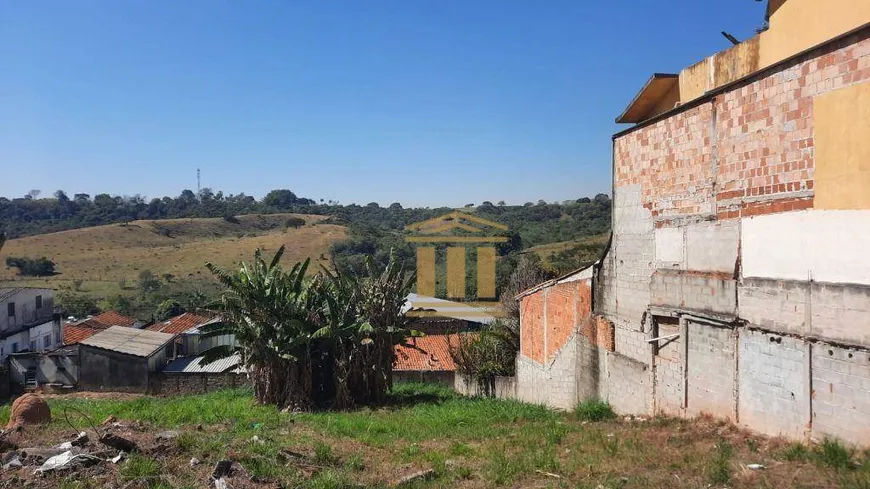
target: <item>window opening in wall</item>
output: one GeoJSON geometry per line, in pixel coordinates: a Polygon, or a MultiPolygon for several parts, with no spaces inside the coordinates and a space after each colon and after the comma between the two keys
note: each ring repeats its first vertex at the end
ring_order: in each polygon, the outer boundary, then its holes
{"type": "Polygon", "coordinates": [[[653,355],[659,355],[662,349],[679,338],[680,332],[679,318],[667,316],[653,316],[652,332],[652,339],[647,340],[653,345],[653,355]]]}
{"type": "Polygon", "coordinates": [[[13,342],[12,345],[12,353],[17,353],[18,351],[18,344],[17,342],[13,342]]]}
{"type": "Polygon", "coordinates": [[[31,340],[30,343],[30,351],[37,351],[36,346],[36,342],[35,340],[31,340]]]}
{"type": "Polygon", "coordinates": [[[43,304],[42,297],[41,295],[37,295],[35,299],[36,308],[37,310],[41,309],[43,304]]]}
{"type": "Polygon", "coordinates": [[[50,335],[45,335],[43,338],[43,347],[44,349],[48,349],[50,347],[51,343],[51,335],[49,334],[50,335]]]}
{"type": "Polygon", "coordinates": [[[7,316],[10,317],[14,317],[15,315],[15,302],[11,302],[7,304],[7,316]]]}

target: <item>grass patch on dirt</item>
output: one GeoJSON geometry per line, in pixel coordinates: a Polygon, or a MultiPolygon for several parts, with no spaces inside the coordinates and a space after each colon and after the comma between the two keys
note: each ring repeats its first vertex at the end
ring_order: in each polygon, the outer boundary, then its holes
{"type": "MultiPolygon", "coordinates": [[[[50,475],[32,480],[32,487],[119,487],[132,482],[133,487],[205,487],[215,461],[228,458],[239,462],[245,473],[230,481],[232,487],[257,488],[289,487],[305,489],[336,488],[379,488],[416,471],[432,469],[431,477],[407,485],[416,488],[454,487],[467,488],[509,487],[596,488],[704,487],[761,488],[810,487],[870,487],[867,455],[833,441],[813,448],[749,434],[731,425],[709,419],[686,420],[665,418],[627,421],[611,415],[605,404],[589,405],[577,412],[561,412],[513,401],[461,397],[444,388],[415,384],[398,384],[385,407],[347,412],[285,413],[254,403],[250,391],[242,389],[176,398],[130,397],[85,399],[80,396],[48,398],[55,420],[47,427],[29,428],[22,435],[38,446],[49,446],[67,440],[73,432],[63,419],[63,409],[71,407],[82,410],[98,424],[110,415],[135,428],[131,433],[148,449],[115,466],[106,464],[64,477],[50,475]],[[158,446],[153,434],[170,427],[181,432],[169,446],[158,446]],[[747,464],[764,464],[765,470],[748,470],[747,464]],[[190,458],[201,459],[201,463],[191,467],[190,458]]],[[[77,429],[87,429],[87,421],[69,410],[77,429]]],[[[11,482],[9,472],[0,474],[0,485],[11,482]]],[[[0,410],[0,422],[8,416],[7,407],[0,410]]]]}

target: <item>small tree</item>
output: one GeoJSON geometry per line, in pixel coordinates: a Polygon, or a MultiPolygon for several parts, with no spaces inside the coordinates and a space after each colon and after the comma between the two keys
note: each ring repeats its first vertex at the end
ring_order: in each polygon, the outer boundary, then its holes
{"type": "Polygon", "coordinates": [[[159,289],[161,285],[159,280],[157,278],[151,271],[146,269],[147,270],[143,270],[139,273],[138,286],[141,291],[147,293],[153,292],[159,289]]]}

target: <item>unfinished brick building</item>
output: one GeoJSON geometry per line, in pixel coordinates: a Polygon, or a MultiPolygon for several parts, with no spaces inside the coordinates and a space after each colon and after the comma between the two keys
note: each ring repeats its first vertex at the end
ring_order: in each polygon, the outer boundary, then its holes
{"type": "Polygon", "coordinates": [[[797,438],[832,436],[864,444],[870,443],[870,256],[864,249],[870,242],[870,8],[868,0],[769,0],[769,30],[673,75],[654,75],[617,121],[636,124],[613,137],[613,236],[605,256],[586,275],[592,310],[575,304],[588,292],[576,290],[570,299],[561,291],[571,276],[527,292],[522,297],[522,350],[517,362],[517,397],[567,407],[588,397],[602,397],[623,413],[689,415],[709,413],[766,433],[797,438]]]}

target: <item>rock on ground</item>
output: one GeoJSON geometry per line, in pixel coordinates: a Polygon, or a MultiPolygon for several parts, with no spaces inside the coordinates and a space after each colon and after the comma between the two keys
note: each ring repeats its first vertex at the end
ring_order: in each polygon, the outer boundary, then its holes
{"type": "Polygon", "coordinates": [[[12,429],[20,426],[47,423],[51,421],[51,413],[48,404],[39,395],[28,393],[16,399],[12,404],[10,417],[7,425],[7,429],[12,429]]]}

